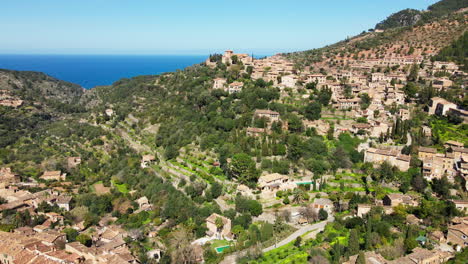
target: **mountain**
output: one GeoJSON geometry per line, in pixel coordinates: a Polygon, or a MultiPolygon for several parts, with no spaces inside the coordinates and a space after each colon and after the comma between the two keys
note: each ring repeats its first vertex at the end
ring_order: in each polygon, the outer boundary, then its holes
{"type": "Polygon", "coordinates": [[[358,59],[369,58],[379,58],[389,56],[401,56],[414,55],[433,56],[439,53],[439,51],[448,46],[461,37],[468,28],[467,23],[468,16],[467,12],[468,3],[464,1],[445,0],[431,6],[429,11],[421,12],[414,10],[407,9],[392,15],[387,19],[378,24],[377,28],[386,30],[372,30],[322,48],[283,54],[287,58],[295,62],[297,70],[307,67],[311,67],[316,69],[334,67],[345,68],[358,59]]]}
{"type": "Polygon", "coordinates": [[[393,28],[402,27],[412,26],[420,22],[429,22],[437,18],[442,17],[459,10],[467,7],[467,2],[463,0],[444,0],[436,3],[428,7],[427,11],[421,11],[413,9],[405,9],[391,15],[387,18],[375,26],[375,30],[376,29],[384,30],[393,28]]]}
{"type": "Polygon", "coordinates": [[[412,9],[407,9],[403,10],[393,14],[383,21],[379,23],[375,26],[375,30],[376,29],[384,30],[392,28],[410,26],[415,25],[422,17],[422,12],[418,10],[412,9]]]}

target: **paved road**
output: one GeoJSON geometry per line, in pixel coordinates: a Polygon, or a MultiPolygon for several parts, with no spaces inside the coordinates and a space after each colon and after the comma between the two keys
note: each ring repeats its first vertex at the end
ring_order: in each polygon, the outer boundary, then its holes
{"type": "MultiPolygon", "coordinates": [[[[269,247],[262,250],[263,254],[274,249],[285,245],[295,240],[296,238],[305,234],[308,232],[313,231],[314,236],[318,233],[324,230],[325,227],[327,223],[332,222],[334,221],[334,217],[330,216],[327,220],[311,225],[307,225],[297,230],[289,236],[275,245],[269,247]]],[[[314,237],[309,237],[312,238],[314,237]]]]}
{"type": "MultiPolygon", "coordinates": [[[[305,236],[305,239],[310,239],[315,238],[315,235],[324,230],[326,224],[334,221],[334,217],[330,216],[327,220],[311,225],[307,225],[299,229],[289,236],[275,245],[269,247],[262,250],[263,254],[276,248],[287,244],[295,240],[299,236],[301,236],[310,231],[312,232],[305,236]]],[[[244,256],[247,252],[247,250],[242,250],[242,251],[231,254],[225,257],[219,264],[232,264],[236,263],[236,258],[244,256]]]]}

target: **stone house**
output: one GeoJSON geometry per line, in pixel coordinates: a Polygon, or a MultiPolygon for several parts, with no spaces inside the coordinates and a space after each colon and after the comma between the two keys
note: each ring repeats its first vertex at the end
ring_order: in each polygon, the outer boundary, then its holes
{"type": "Polygon", "coordinates": [[[416,206],[420,203],[418,201],[409,195],[402,194],[398,193],[393,193],[385,196],[382,200],[384,206],[389,206],[393,207],[397,206],[401,204],[408,206],[416,206]]]}
{"type": "Polygon", "coordinates": [[[146,196],[144,196],[134,201],[138,204],[139,208],[138,212],[139,211],[148,211],[152,209],[152,204],[151,204],[146,196]]]}
{"type": "Polygon", "coordinates": [[[361,99],[359,98],[346,99],[342,98],[343,99],[337,99],[335,105],[334,103],[334,108],[341,110],[349,110],[349,109],[353,110],[357,110],[361,107],[360,106],[361,99]]]}
{"type": "Polygon", "coordinates": [[[77,167],[80,163],[81,165],[81,161],[82,161],[80,157],[68,157],[67,160],[67,165],[68,169],[71,169],[77,167]]]}
{"type": "Polygon", "coordinates": [[[433,249],[435,250],[430,250],[423,248],[418,247],[418,248],[413,249],[412,253],[406,256],[387,262],[390,264],[407,264],[405,263],[414,264],[439,264],[446,263],[449,259],[453,257],[453,253],[446,252],[439,250],[433,249]]]}
{"type": "Polygon", "coordinates": [[[260,118],[265,117],[269,119],[271,123],[272,122],[279,121],[280,119],[280,114],[277,112],[269,110],[257,109],[254,114],[254,116],[260,118]]]}
{"type": "Polygon", "coordinates": [[[468,224],[464,223],[448,226],[447,241],[455,245],[457,245],[461,248],[468,246],[468,224]]]}
{"type": "Polygon", "coordinates": [[[317,82],[315,83],[319,84],[322,84],[326,82],[326,76],[322,74],[312,74],[308,75],[307,83],[317,82]]]}
{"type": "Polygon", "coordinates": [[[231,239],[233,238],[233,234],[231,232],[231,220],[225,217],[215,213],[211,214],[206,220],[207,229],[207,235],[210,237],[214,237],[218,239],[231,239]]]}
{"type": "Polygon", "coordinates": [[[400,109],[399,112],[399,118],[400,116],[401,120],[405,121],[403,120],[409,120],[410,118],[410,111],[406,109],[400,109]]]}
{"type": "Polygon", "coordinates": [[[437,149],[428,147],[419,147],[418,150],[418,158],[423,161],[427,159],[431,159],[435,157],[437,153],[437,149]]]}
{"type": "Polygon", "coordinates": [[[54,180],[58,181],[63,180],[65,180],[66,176],[66,175],[64,172],[63,174],[59,171],[45,171],[41,177],[40,178],[47,181],[54,180]]]}
{"type": "Polygon", "coordinates": [[[289,177],[285,175],[283,175],[276,173],[272,173],[274,174],[270,174],[262,176],[258,179],[258,184],[259,188],[263,191],[269,191],[278,190],[280,189],[282,184],[288,183],[289,179],[289,177]]]}
{"type": "Polygon", "coordinates": [[[144,155],[142,156],[141,165],[140,163],[141,168],[146,168],[148,167],[156,160],[154,155],[144,155]]]}
{"type": "Polygon", "coordinates": [[[248,136],[253,137],[257,137],[261,136],[265,134],[266,130],[263,128],[248,127],[246,130],[247,137],[248,136]]]}
{"type": "Polygon", "coordinates": [[[364,160],[365,162],[378,163],[376,164],[382,163],[386,161],[392,165],[398,167],[402,171],[407,171],[409,168],[411,157],[400,153],[396,150],[385,150],[381,149],[369,148],[365,153],[364,160]]]}
{"type": "Polygon", "coordinates": [[[213,89],[224,89],[225,86],[227,82],[228,81],[224,78],[215,78],[214,81],[213,85],[213,89]]]}
{"type": "Polygon", "coordinates": [[[372,126],[370,124],[360,123],[355,123],[357,124],[353,124],[351,129],[350,130],[353,134],[357,134],[359,131],[363,131],[367,133],[370,133],[372,126]]]}
{"type": "Polygon", "coordinates": [[[330,214],[333,212],[334,208],[333,202],[329,199],[325,198],[315,198],[313,202],[311,203],[312,207],[318,210],[323,209],[328,213],[330,214]]]}
{"type": "Polygon", "coordinates": [[[18,183],[20,182],[20,178],[19,175],[14,174],[9,167],[4,167],[6,168],[0,168],[0,187],[4,188],[12,184],[18,183]]]}
{"type": "Polygon", "coordinates": [[[244,83],[240,82],[233,82],[228,85],[228,93],[231,94],[241,92],[244,85],[244,83]]]}
{"type": "Polygon", "coordinates": [[[281,76],[281,85],[285,87],[292,88],[294,88],[295,87],[298,80],[298,78],[296,76],[292,75],[281,76]]]}
{"type": "Polygon", "coordinates": [[[452,200],[452,201],[455,205],[456,208],[461,211],[466,213],[468,210],[468,201],[462,200],[452,200]]]}
{"type": "Polygon", "coordinates": [[[56,201],[56,203],[59,208],[63,208],[66,211],[70,211],[70,203],[72,199],[72,197],[70,196],[59,196],[56,201]]]}
{"type": "MultiPolygon", "coordinates": [[[[390,263],[381,255],[373,251],[366,251],[365,253],[364,251],[365,263],[380,264],[385,264],[390,263]]],[[[343,264],[355,264],[357,261],[358,255],[352,255],[354,256],[350,256],[348,261],[343,262],[343,264]]]]}
{"type": "Polygon", "coordinates": [[[431,101],[429,111],[429,115],[434,115],[445,116],[450,109],[457,109],[457,105],[454,103],[450,102],[443,98],[437,97],[435,97],[431,99],[431,101]]]}

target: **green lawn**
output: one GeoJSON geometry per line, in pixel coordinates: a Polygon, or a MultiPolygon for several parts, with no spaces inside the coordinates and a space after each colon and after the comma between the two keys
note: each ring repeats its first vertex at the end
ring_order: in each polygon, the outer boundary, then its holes
{"type": "Polygon", "coordinates": [[[461,142],[467,145],[468,143],[468,125],[461,124],[457,125],[452,124],[443,119],[438,119],[434,118],[431,122],[431,126],[434,134],[439,134],[440,140],[444,143],[449,140],[453,140],[461,142]]]}
{"type": "Polygon", "coordinates": [[[124,194],[129,193],[129,191],[126,184],[118,184],[114,181],[112,179],[111,183],[112,181],[113,186],[115,186],[115,187],[119,192],[124,194]]]}

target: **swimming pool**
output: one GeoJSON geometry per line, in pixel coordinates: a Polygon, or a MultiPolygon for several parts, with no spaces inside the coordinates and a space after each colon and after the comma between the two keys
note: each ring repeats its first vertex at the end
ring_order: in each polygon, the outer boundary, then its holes
{"type": "Polygon", "coordinates": [[[222,253],[225,249],[230,247],[230,245],[225,245],[227,246],[223,246],[215,248],[216,252],[218,253],[222,253]]]}

